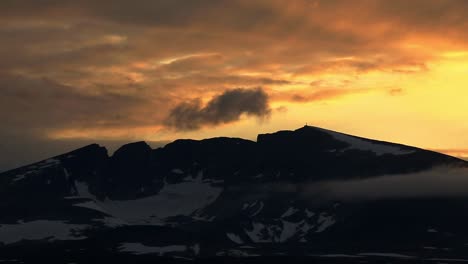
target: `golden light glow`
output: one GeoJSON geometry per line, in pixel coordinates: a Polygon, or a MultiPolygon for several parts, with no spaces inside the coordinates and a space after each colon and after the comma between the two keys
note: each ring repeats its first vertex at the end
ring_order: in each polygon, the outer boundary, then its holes
{"type": "Polygon", "coordinates": [[[463,1],[416,0],[412,1],[361,0],[349,1],[292,0],[287,4],[280,0],[256,1],[232,0],[196,5],[175,1],[162,5],[157,1],[142,0],[139,5],[126,4],[110,13],[104,5],[93,5],[92,1],[58,7],[38,4],[32,12],[26,12],[23,5],[10,4],[6,13],[0,4],[0,33],[2,61],[0,65],[0,81],[5,82],[2,119],[9,126],[3,130],[13,135],[25,131],[52,139],[95,138],[164,141],[180,138],[202,138],[220,136],[232,136],[254,139],[258,133],[301,127],[306,123],[361,136],[442,150],[459,155],[458,150],[468,149],[468,49],[466,14],[468,7],[463,1]],[[189,131],[168,126],[166,121],[172,110],[185,103],[200,102],[201,108],[225,92],[237,88],[252,89],[261,88],[268,97],[269,118],[240,114],[227,121],[203,124],[199,129],[189,131]],[[12,110],[17,113],[13,118],[8,114],[12,110]]]}

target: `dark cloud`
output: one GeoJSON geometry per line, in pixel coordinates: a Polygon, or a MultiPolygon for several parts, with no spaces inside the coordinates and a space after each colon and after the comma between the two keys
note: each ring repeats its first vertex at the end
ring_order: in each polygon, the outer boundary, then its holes
{"type": "MultiPolygon", "coordinates": [[[[231,86],[254,85],[241,83],[233,72],[302,73],[308,74],[320,71],[333,71],[350,68],[360,72],[375,70],[394,70],[398,72],[413,72],[428,59],[426,55],[403,52],[399,42],[407,35],[414,36],[405,29],[424,25],[424,23],[413,23],[412,19],[435,21],[429,17],[424,17],[425,12],[445,19],[437,20],[437,29],[446,23],[451,24],[450,31],[457,31],[465,25],[460,15],[466,6],[464,2],[454,0],[442,5],[439,1],[416,1],[409,4],[397,1],[389,3],[385,1],[320,1],[294,0],[286,7],[283,1],[264,1],[224,0],[220,1],[204,0],[189,1],[142,0],[135,3],[122,0],[116,1],[58,1],[6,0],[0,2],[0,38],[2,42],[0,68],[6,71],[18,71],[67,81],[71,78],[87,80],[91,72],[113,67],[123,67],[135,61],[155,61],[192,54],[208,53],[216,55],[188,57],[184,60],[177,60],[158,71],[141,73],[151,79],[164,78],[168,75],[178,77],[197,74],[194,78],[215,75],[219,78],[199,78],[199,82],[214,80],[229,82],[231,86]],[[338,56],[356,56],[356,60],[330,63],[327,59],[338,56]],[[122,42],[113,42],[111,37],[122,37],[122,42]],[[384,58],[371,58],[376,54],[385,54],[384,58]],[[73,70],[77,76],[66,75],[73,70]],[[207,74],[220,71],[221,75],[207,74]],[[420,3],[425,11],[421,13],[420,3]],[[406,14],[402,18],[396,14],[406,14]],[[88,75],[81,75],[85,70],[88,75]],[[456,25],[452,20],[460,22],[456,25]],[[350,28],[342,28],[343,24],[350,28]]],[[[288,81],[259,75],[255,81],[260,85],[286,85],[288,81]]],[[[436,34],[441,32],[424,31],[424,33],[436,34]]],[[[92,79],[101,77],[96,72],[92,79]]]]}
{"type": "Polygon", "coordinates": [[[239,120],[243,114],[264,118],[270,114],[269,99],[268,95],[260,88],[254,89],[241,89],[240,88],[226,91],[210,100],[204,107],[199,99],[191,102],[184,102],[172,109],[169,116],[165,122],[167,126],[180,130],[195,130],[207,125],[216,125],[226,123],[230,123],[239,120]]]}
{"type": "MultiPolygon", "coordinates": [[[[425,24],[417,21],[435,21],[428,14],[443,18],[435,23],[439,32],[423,31],[428,34],[438,34],[447,30],[443,23],[450,25],[450,31],[462,31],[464,16],[460,16],[467,4],[454,0],[442,5],[439,1],[415,1],[410,4],[393,1],[389,4],[385,1],[317,1],[295,0],[286,8],[283,1],[257,1],[253,3],[241,0],[217,1],[204,0],[192,1],[142,0],[136,3],[125,1],[56,1],[6,0],[0,2],[0,13],[9,31],[2,38],[2,42],[20,42],[24,45],[7,45],[11,55],[11,47],[29,47],[33,44],[47,44],[47,48],[56,47],[60,54],[34,53],[26,52],[27,58],[20,59],[8,56],[8,64],[23,62],[37,63],[50,60],[53,65],[76,63],[104,64],[117,63],[121,60],[151,58],[157,59],[163,56],[180,56],[188,53],[207,52],[217,52],[229,55],[234,52],[238,58],[246,51],[255,51],[255,56],[244,61],[227,60],[228,65],[236,67],[242,65],[248,68],[273,62],[277,64],[307,63],[322,56],[350,56],[388,53],[390,58],[400,58],[401,48],[397,43],[407,35],[412,36],[408,29],[416,30],[425,24]],[[128,45],[118,46],[103,43],[73,48],[74,43],[87,44],[89,39],[98,39],[107,34],[120,34],[128,37],[128,45]],[[30,21],[22,28],[17,26],[25,21],[30,21]],[[35,26],[44,21],[49,22],[42,27],[35,26]],[[422,13],[420,6],[424,6],[422,13]]],[[[358,70],[378,69],[381,64],[367,59],[359,60],[353,66],[358,70]]],[[[176,64],[171,66],[182,70],[190,66],[176,64]]],[[[409,60],[417,54],[407,54],[409,60]]],[[[18,54],[24,54],[24,50],[18,50],[18,54]]]]}
{"type": "Polygon", "coordinates": [[[71,1],[59,1],[47,0],[43,1],[21,0],[16,1],[8,0],[0,2],[1,14],[7,17],[41,17],[45,15],[49,15],[56,18],[74,18],[87,17],[95,19],[101,19],[122,24],[132,24],[140,26],[181,27],[194,25],[207,24],[213,21],[212,27],[226,26],[241,29],[248,29],[253,25],[265,20],[270,20],[276,16],[277,11],[264,4],[251,5],[247,9],[245,1],[237,1],[223,0],[218,1],[208,0],[197,0],[188,2],[183,0],[140,0],[136,2],[129,2],[125,0],[110,1],[106,0],[101,1],[83,0],[79,2],[71,1]],[[240,12],[243,8],[245,12],[240,12]]]}

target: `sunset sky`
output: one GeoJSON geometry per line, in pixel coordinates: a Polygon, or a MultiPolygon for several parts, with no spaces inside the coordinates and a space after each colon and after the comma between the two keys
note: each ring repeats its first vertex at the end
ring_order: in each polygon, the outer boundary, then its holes
{"type": "Polygon", "coordinates": [[[111,1],[83,0],[0,0],[0,7],[0,171],[61,153],[94,142],[113,147],[125,142],[145,140],[157,146],[178,138],[201,138],[225,136],[255,139],[257,134],[287,129],[295,129],[307,124],[361,136],[437,150],[456,156],[468,157],[468,1],[464,0],[228,0],[115,0],[111,1]]]}

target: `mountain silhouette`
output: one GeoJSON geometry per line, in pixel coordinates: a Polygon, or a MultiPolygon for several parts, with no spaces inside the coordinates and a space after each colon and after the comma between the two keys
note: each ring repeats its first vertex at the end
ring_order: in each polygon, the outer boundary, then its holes
{"type": "Polygon", "coordinates": [[[444,178],[444,169],[468,169],[468,162],[447,155],[414,147],[358,137],[311,126],[306,126],[296,130],[257,135],[257,141],[223,137],[200,140],[178,140],[153,150],[144,142],[125,144],[110,157],[105,148],[95,144],[0,174],[0,260],[34,261],[45,256],[66,262],[86,263],[93,259],[114,263],[147,260],[163,257],[173,261],[195,261],[214,257],[232,259],[260,256],[268,263],[284,262],[290,257],[317,258],[323,261],[352,263],[362,261],[384,261],[391,259],[392,263],[419,260],[430,261],[467,258],[468,228],[468,195],[422,196],[389,197],[378,199],[346,200],[336,196],[328,196],[328,190],[320,187],[327,182],[354,182],[427,173],[438,168],[444,178]]]}

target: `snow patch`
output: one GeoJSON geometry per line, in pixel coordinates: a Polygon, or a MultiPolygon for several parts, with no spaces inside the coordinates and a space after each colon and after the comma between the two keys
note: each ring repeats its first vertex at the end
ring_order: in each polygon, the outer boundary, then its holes
{"type": "Polygon", "coordinates": [[[272,242],[271,239],[266,239],[266,240],[262,238],[261,232],[265,227],[263,224],[255,222],[253,222],[252,225],[253,225],[253,229],[251,230],[244,230],[249,237],[252,241],[257,243],[260,242],[272,242]]]}
{"type": "Polygon", "coordinates": [[[286,221],[282,221],[283,225],[283,229],[281,234],[280,237],[280,242],[284,242],[295,235],[297,231],[297,224],[295,223],[290,222],[286,221]]]}
{"type": "Polygon", "coordinates": [[[107,200],[98,203],[104,210],[117,217],[136,224],[142,223],[147,224],[163,224],[165,218],[173,216],[184,215],[188,216],[195,212],[204,208],[216,200],[222,191],[222,187],[214,187],[210,182],[202,181],[202,173],[198,177],[189,181],[173,184],[166,183],[157,195],[134,200],[107,200]]]}
{"type": "MultiPolygon", "coordinates": [[[[41,169],[43,169],[58,165],[60,164],[60,160],[54,159],[49,159],[44,161],[43,161],[33,165],[26,167],[30,170],[24,172],[17,175],[12,179],[12,183],[19,181],[20,181],[26,178],[26,176],[35,174],[39,173],[41,169]]],[[[50,180],[48,180],[47,184],[50,184],[50,180]]]]}
{"type": "Polygon", "coordinates": [[[325,213],[321,213],[319,216],[318,223],[319,225],[316,231],[315,232],[319,233],[325,231],[328,227],[332,226],[336,222],[334,218],[331,216],[326,215],[325,213]]]}
{"type": "Polygon", "coordinates": [[[49,159],[44,161],[37,164],[38,168],[42,169],[45,168],[51,167],[57,165],[61,164],[60,163],[60,160],[55,159],[51,158],[53,159],[49,159]]]}
{"type": "Polygon", "coordinates": [[[17,224],[4,224],[0,225],[0,242],[7,244],[15,243],[24,240],[43,240],[45,239],[49,241],[60,240],[78,240],[87,238],[79,233],[89,227],[85,225],[70,224],[62,221],[36,220],[36,221],[26,222],[21,221],[17,224]]]}
{"type": "Polygon", "coordinates": [[[120,219],[113,217],[105,217],[101,219],[94,219],[92,220],[97,221],[103,223],[105,226],[110,227],[114,227],[112,228],[128,225],[128,223],[120,219]]]}
{"type": "Polygon", "coordinates": [[[315,225],[311,225],[303,220],[300,223],[299,221],[298,227],[300,228],[297,228],[303,232],[303,234],[307,234],[307,232],[315,227],[315,225]]]}
{"type": "Polygon", "coordinates": [[[200,252],[200,244],[196,243],[198,244],[193,245],[191,248],[196,256],[198,256],[200,252]]]}
{"type": "Polygon", "coordinates": [[[258,215],[263,209],[264,207],[264,203],[261,201],[260,200],[259,206],[256,211],[251,214],[251,217],[258,215]]]}
{"type": "Polygon", "coordinates": [[[257,179],[264,177],[264,174],[262,173],[258,174],[252,178],[257,179]]]}
{"type": "Polygon", "coordinates": [[[286,211],[281,215],[281,219],[282,218],[288,217],[294,214],[299,211],[299,210],[293,207],[289,207],[287,211],[286,211]]]}
{"type": "Polygon", "coordinates": [[[67,169],[65,168],[63,168],[63,173],[64,171],[65,178],[67,181],[67,183],[70,177],[70,175],[67,169]]]}
{"type": "Polygon", "coordinates": [[[217,251],[216,256],[222,256],[239,257],[252,257],[259,256],[261,255],[255,254],[254,254],[239,250],[235,249],[230,249],[230,250],[218,252],[217,251]]]}
{"type": "Polygon", "coordinates": [[[310,211],[307,209],[305,209],[305,212],[308,218],[310,218],[314,216],[315,214],[315,213],[310,211]]]}
{"type": "Polygon", "coordinates": [[[429,246],[424,246],[423,249],[432,250],[436,250],[439,248],[435,247],[429,246]]]}
{"type": "Polygon", "coordinates": [[[315,226],[308,223],[304,220],[297,222],[286,221],[282,219],[279,219],[277,224],[266,224],[259,222],[252,222],[252,226],[251,230],[244,229],[244,231],[251,240],[256,243],[273,243],[271,242],[280,243],[286,242],[294,237],[301,240],[301,242],[306,242],[305,237],[309,231],[313,229],[315,226]]]}
{"type": "Polygon", "coordinates": [[[174,168],[176,169],[172,169],[171,172],[175,174],[184,174],[184,171],[178,168],[174,168]]]}
{"type": "Polygon", "coordinates": [[[136,255],[151,254],[157,254],[160,256],[162,256],[168,253],[181,252],[183,252],[187,250],[187,246],[183,245],[175,245],[158,247],[152,246],[147,246],[140,243],[122,243],[119,247],[119,251],[124,252],[132,253],[136,255]]]}
{"type": "Polygon", "coordinates": [[[244,244],[244,243],[241,238],[237,235],[233,233],[228,233],[226,234],[229,239],[234,242],[238,244],[244,244]]]}
{"type": "Polygon", "coordinates": [[[85,182],[81,182],[75,181],[75,186],[78,193],[77,194],[79,197],[92,199],[94,200],[97,198],[89,192],[89,187],[85,182]]]}
{"type": "Polygon", "coordinates": [[[24,179],[25,179],[25,178],[28,173],[21,173],[23,174],[19,174],[15,176],[16,177],[12,179],[12,182],[15,182],[20,181],[24,179]]]}
{"type": "Polygon", "coordinates": [[[309,224],[303,220],[297,223],[281,220],[282,222],[283,228],[280,237],[279,241],[284,242],[295,236],[301,237],[300,242],[306,242],[306,240],[304,237],[308,232],[310,230],[314,228],[315,226],[309,224]]]}
{"type": "Polygon", "coordinates": [[[281,230],[278,226],[270,225],[272,226],[267,226],[261,223],[257,222],[252,222],[252,226],[253,226],[252,230],[248,230],[244,229],[245,232],[252,241],[256,243],[266,243],[275,242],[276,240],[276,233],[280,232],[281,230]]]}
{"type": "MultiPolygon", "coordinates": [[[[202,180],[203,175],[200,173],[197,178],[192,178],[184,182],[173,184],[166,183],[158,194],[140,199],[130,200],[111,200],[107,199],[103,201],[98,200],[94,195],[89,192],[89,186],[84,182],[75,182],[76,189],[78,193],[78,196],[64,197],[67,199],[78,197],[91,199],[92,201],[75,205],[96,210],[123,220],[123,222],[133,224],[146,224],[165,225],[164,219],[168,217],[182,215],[188,216],[204,208],[216,200],[222,191],[221,187],[212,186],[211,182],[207,182],[202,180]]],[[[199,218],[202,220],[211,221],[212,219],[199,218]]]]}
{"type": "Polygon", "coordinates": [[[263,201],[256,200],[250,203],[244,203],[242,207],[242,210],[244,210],[257,207],[255,211],[256,212],[251,213],[250,215],[251,217],[255,216],[260,213],[263,209],[264,208],[264,204],[263,201]]]}
{"type": "Polygon", "coordinates": [[[104,213],[104,214],[108,214],[105,210],[96,204],[96,202],[92,201],[89,201],[85,202],[72,205],[78,207],[86,208],[97,211],[104,213]]]}
{"type": "Polygon", "coordinates": [[[213,222],[216,218],[216,216],[210,216],[210,217],[205,215],[205,216],[198,214],[194,215],[192,215],[192,219],[195,220],[205,222],[213,222]]]}
{"type": "Polygon", "coordinates": [[[374,143],[368,140],[359,138],[344,134],[328,130],[317,128],[318,129],[325,132],[330,135],[335,139],[339,141],[344,142],[350,145],[347,149],[356,149],[366,151],[370,151],[374,152],[378,156],[386,154],[399,155],[403,155],[410,154],[416,152],[413,150],[405,150],[400,147],[390,145],[374,143]]]}

